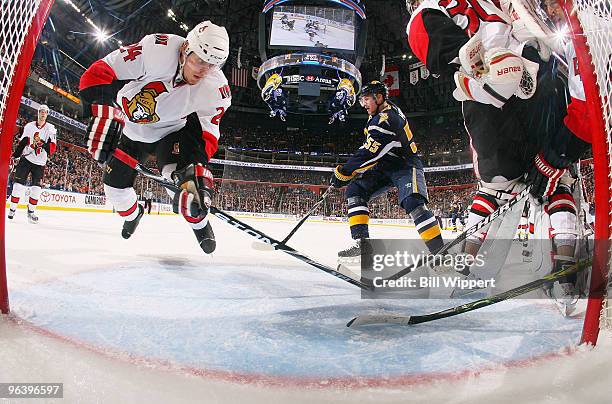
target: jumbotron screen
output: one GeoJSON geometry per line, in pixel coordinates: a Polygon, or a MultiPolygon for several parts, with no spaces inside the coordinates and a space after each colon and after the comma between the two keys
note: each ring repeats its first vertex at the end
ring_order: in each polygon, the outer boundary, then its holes
{"type": "Polygon", "coordinates": [[[342,8],[327,7],[301,6],[279,6],[274,8],[270,37],[270,47],[288,47],[292,48],[301,47],[335,49],[349,51],[355,51],[355,15],[354,11],[342,8]]]}

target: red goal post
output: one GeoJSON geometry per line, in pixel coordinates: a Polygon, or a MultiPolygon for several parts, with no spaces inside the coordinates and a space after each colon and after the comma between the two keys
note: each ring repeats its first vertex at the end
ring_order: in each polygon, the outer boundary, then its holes
{"type": "Polygon", "coordinates": [[[580,74],[584,87],[589,114],[588,119],[592,130],[595,192],[595,249],[589,296],[582,337],[582,342],[594,345],[597,341],[600,328],[609,327],[611,318],[607,304],[608,280],[611,266],[610,241],[612,234],[612,149],[611,137],[612,131],[612,8],[611,2],[604,0],[558,0],[570,23],[570,35],[576,51],[580,74]]]}
{"type": "MultiPolygon", "coordinates": [[[[18,111],[22,94],[29,71],[31,62],[40,34],[49,15],[53,0],[13,0],[3,1],[0,11],[0,193],[5,201],[8,176],[8,169],[18,111]]],[[[6,269],[5,240],[5,202],[3,202],[0,211],[0,312],[7,314],[9,309],[6,269]]]]}

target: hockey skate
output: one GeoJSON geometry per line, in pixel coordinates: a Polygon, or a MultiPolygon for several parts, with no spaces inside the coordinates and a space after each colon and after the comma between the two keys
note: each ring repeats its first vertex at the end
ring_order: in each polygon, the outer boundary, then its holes
{"type": "Polygon", "coordinates": [[[199,244],[202,249],[206,254],[210,254],[215,251],[216,247],[216,242],[214,232],[209,221],[204,228],[200,229],[193,229],[194,233],[199,244]]]}
{"type": "Polygon", "coordinates": [[[134,220],[129,221],[127,220],[124,222],[121,234],[124,239],[129,239],[131,236],[135,231],[144,213],[144,208],[140,205],[138,205],[139,212],[137,216],[134,220]]]}
{"type": "MultiPolygon", "coordinates": [[[[561,314],[566,317],[570,315],[574,312],[579,296],[579,294],[575,285],[575,275],[569,279],[565,278],[565,277],[554,283],[544,285],[543,290],[546,295],[554,301],[561,314]]],[[[575,262],[564,260],[557,260],[555,263],[555,268],[552,272],[557,272],[566,266],[575,264],[575,262]]]]}
{"type": "Polygon", "coordinates": [[[355,239],[352,245],[346,249],[338,252],[338,263],[346,265],[360,265],[361,261],[362,253],[366,256],[370,256],[373,252],[371,245],[367,241],[367,239],[355,239]]]}
{"type": "Polygon", "coordinates": [[[9,212],[7,218],[11,220],[14,218],[16,211],[14,210],[9,210],[9,212]]]}
{"type": "Polygon", "coordinates": [[[38,222],[38,218],[34,212],[28,210],[27,216],[28,218],[29,223],[33,224],[37,224],[38,222]]]}
{"type": "Polygon", "coordinates": [[[562,315],[566,317],[571,315],[574,311],[578,300],[578,295],[575,286],[571,283],[555,283],[550,291],[550,296],[555,302],[562,315]]]}

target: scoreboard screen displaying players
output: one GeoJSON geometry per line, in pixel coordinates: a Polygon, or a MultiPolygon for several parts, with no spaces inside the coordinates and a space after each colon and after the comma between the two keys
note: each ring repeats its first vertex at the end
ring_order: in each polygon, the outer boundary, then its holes
{"type": "Polygon", "coordinates": [[[274,47],[301,48],[326,48],[338,50],[355,51],[355,11],[344,8],[295,5],[293,6],[276,6],[273,11],[269,46],[274,47]]]}

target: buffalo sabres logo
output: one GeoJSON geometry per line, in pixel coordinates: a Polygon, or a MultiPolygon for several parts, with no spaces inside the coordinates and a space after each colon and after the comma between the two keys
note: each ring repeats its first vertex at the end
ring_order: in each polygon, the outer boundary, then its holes
{"type": "Polygon", "coordinates": [[[158,122],[160,119],[156,112],[157,101],[156,98],[161,94],[168,91],[162,82],[156,81],[145,85],[132,99],[122,98],[122,106],[129,120],[135,123],[145,124],[158,122]]]}

